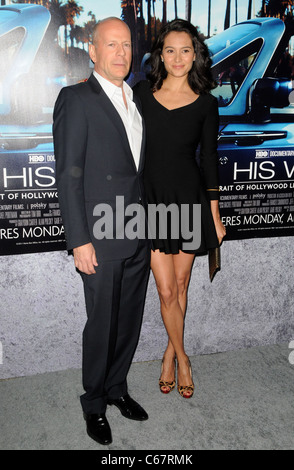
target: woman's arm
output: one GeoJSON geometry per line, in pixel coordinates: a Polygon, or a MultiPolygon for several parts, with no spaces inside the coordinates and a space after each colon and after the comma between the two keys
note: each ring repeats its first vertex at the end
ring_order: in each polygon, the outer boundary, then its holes
{"type": "Polygon", "coordinates": [[[221,220],[219,208],[219,201],[217,200],[211,200],[210,202],[211,206],[211,210],[215,226],[218,239],[220,245],[222,241],[226,234],[226,230],[221,220]]]}
{"type": "Polygon", "coordinates": [[[218,238],[220,245],[226,233],[226,230],[222,223],[219,208],[219,184],[218,165],[217,142],[219,127],[218,102],[214,98],[207,112],[202,131],[200,158],[201,160],[201,166],[203,173],[207,190],[207,195],[210,202],[212,214],[218,238]]]}

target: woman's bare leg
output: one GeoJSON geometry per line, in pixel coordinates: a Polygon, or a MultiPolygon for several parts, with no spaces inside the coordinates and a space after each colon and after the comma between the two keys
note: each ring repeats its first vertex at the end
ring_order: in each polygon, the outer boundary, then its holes
{"type": "MultiPolygon", "coordinates": [[[[190,280],[192,267],[195,256],[191,254],[181,252],[177,255],[173,255],[173,259],[176,279],[177,280],[178,294],[178,301],[184,318],[185,318],[187,305],[187,297],[188,287],[190,280]]],[[[169,337],[169,340],[166,352],[168,357],[175,357],[175,352],[172,343],[169,337]]]]}
{"type": "Polygon", "coordinates": [[[168,346],[164,355],[164,364],[161,379],[165,381],[171,382],[175,379],[174,364],[174,359],[176,354],[179,366],[178,377],[180,385],[185,386],[191,385],[192,379],[189,370],[187,356],[184,349],[184,322],[187,300],[187,292],[194,255],[186,254],[181,252],[177,255],[167,255],[156,250],[151,256],[151,266],[155,279],[160,299],[162,316],[169,338],[168,346]]]}

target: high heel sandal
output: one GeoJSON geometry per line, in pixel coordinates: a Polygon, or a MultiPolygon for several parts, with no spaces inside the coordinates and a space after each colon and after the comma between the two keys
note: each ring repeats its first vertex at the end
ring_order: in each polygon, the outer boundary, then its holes
{"type": "MultiPolygon", "coordinates": [[[[175,380],[171,382],[164,381],[160,379],[159,380],[159,385],[160,391],[164,394],[168,394],[175,388],[176,382],[175,380]],[[162,389],[165,388],[165,390],[162,389]]],[[[164,360],[162,360],[161,371],[161,376],[163,372],[163,366],[164,360]]],[[[176,360],[174,360],[175,364],[175,369],[176,367],[176,360]]]]}
{"type": "MultiPolygon", "coordinates": [[[[186,399],[188,399],[192,397],[194,393],[194,385],[192,380],[192,384],[193,385],[186,386],[182,386],[178,384],[178,391],[181,396],[186,399]]],[[[189,361],[189,366],[191,378],[192,379],[192,370],[190,360],[189,361]]]]}

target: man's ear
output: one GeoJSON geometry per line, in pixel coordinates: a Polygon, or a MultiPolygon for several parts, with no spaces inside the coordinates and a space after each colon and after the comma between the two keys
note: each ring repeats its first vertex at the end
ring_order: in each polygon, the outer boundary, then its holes
{"type": "Polygon", "coordinates": [[[89,47],[89,55],[93,63],[97,62],[96,61],[96,53],[95,46],[92,44],[90,44],[89,47]]]}

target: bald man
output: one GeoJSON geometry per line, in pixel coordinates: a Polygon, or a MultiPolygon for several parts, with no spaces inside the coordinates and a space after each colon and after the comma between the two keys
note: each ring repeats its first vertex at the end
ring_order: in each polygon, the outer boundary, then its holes
{"type": "Polygon", "coordinates": [[[83,278],[87,316],[87,320],[83,334],[83,384],[85,392],[81,397],[81,403],[87,425],[88,435],[101,444],[107,445],[112,442],[111,429],[106,417],[107,405],[116,405],[124,417],[142,421],[148,419],[147,412],[128,395],[127,376],[138,341],[141,325],[150,265],[150,246],[147,238],[127,236],[125,229],[130,218],[126,216],[121,204],[117,205],[118,200],[124,203],[124,209],[131,204],[141,209],[146,207],[142,177],[144,161],[145,129],[139,108],[131,89],[124,80],[129,73],[132,57],[131,32],[124,22],[116,18],[107,18],[96,25],[93,32],[93,43],[88,50],[94,65],[94,71],[87,82],[64,88],[55,103],[53,130],[59,200],[65,229],[68,250],[73,252],[75,266],[83,278]],[[113,213],[113,232],[104,231],[101,215],[113,213]]]}

